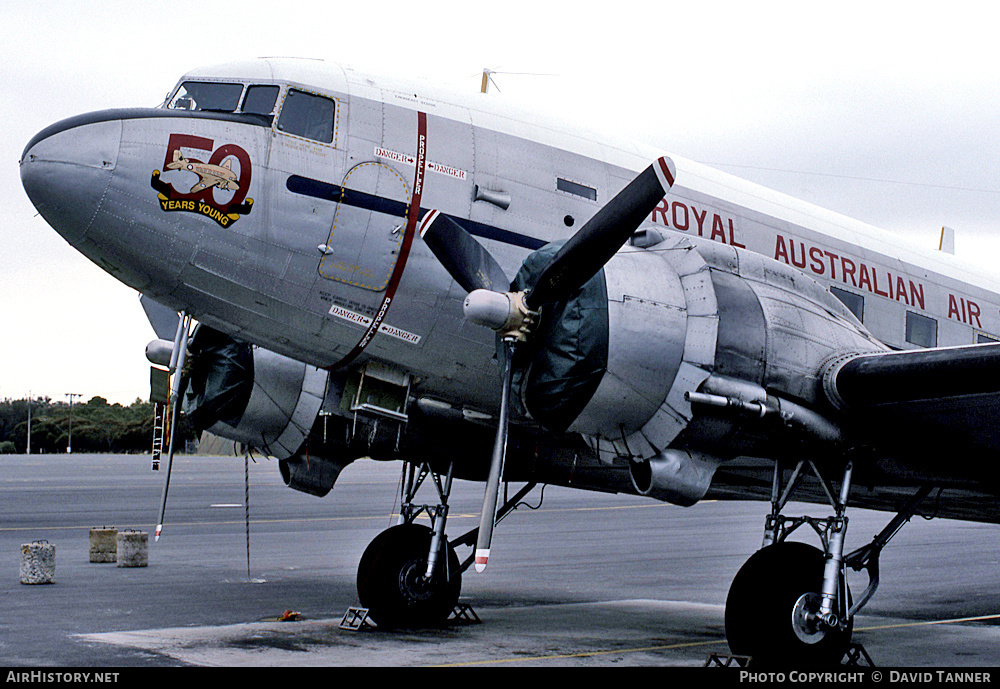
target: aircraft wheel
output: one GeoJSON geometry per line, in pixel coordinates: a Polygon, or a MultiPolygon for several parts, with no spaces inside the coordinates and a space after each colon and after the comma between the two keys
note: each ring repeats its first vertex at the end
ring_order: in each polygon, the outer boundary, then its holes
{"type": "Polygon", "coordinates": [[[793,663],[804,666],[826,666],[839,664],[850,643],[853,629],[853,620],[843,629],[821,629],[809,624],[806,612],[818,609],[825,559],[823,552],[810,545],[794,542],[782,542],[762,548],[747,560],[734,579],[727,598],[725,620],[727,639],[733,654],[751,656],[755,667],[793,663]]]}
{"type": "Polygon", "coordinates": [[[428,582],[424,580],[432,534],[431,529],[415,524],[404,524],[389,528],[378,535],[369,545],[359,563],[357,582],[359,599],[362,606],[369,609],[369,616],[379,626],[385,628],[405,628],[437,626],[443,624],[456,605],[461,587],[461,574],[458,559],[453,548],[444,543],[448,556],[447,569],[444,561],[440,561],[434,581],[428,582]]]}

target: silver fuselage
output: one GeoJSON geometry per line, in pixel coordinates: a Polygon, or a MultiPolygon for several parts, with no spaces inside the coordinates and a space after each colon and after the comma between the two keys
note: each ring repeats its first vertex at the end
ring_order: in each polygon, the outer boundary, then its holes
{"type": "MultiPolygon", "coordinates": [[[[396,83],[313,62],[265,60],[200,70],[180,80],[278,87],[280,94],[269,117],[164,108],[99,112],[55,124],[31,140],[20,163],[25,189],[46,220],[75,247],[122,282],[164,304],[241,339],[324,369],[373,358],[398,364],[413,375],[423,395],[464,401],[466,406],[493,409],[496,395],[493,333],[467,322],[461,310],[465,295],[418,238],[415,224],[427,209],[437,209],[463,222],[512,277],[529,250],[572,234],[660,152],[579,132],[506,110],[487,95],[446,95],[420,84],[396,83]],[[286,131],[281,114],[292,92],[320,95],[335,105],[330,141],[286,131]]],[[[1000,283],[970,271],[948,254],[912,251],[891,235],[674,156],[678,180],[646,226],[754,251],[794,267],[850,299],[868,331],[891,348],[967,344],[1000,334],[1000,283]]]]}

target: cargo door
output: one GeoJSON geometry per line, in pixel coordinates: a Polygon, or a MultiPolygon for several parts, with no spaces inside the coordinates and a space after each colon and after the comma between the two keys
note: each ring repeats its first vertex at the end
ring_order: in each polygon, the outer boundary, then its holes
{"type": "Polygon", "coordinates": [[[385,290],[397,261],[406,223],[410,191],[405,179],[389,164],[371,161],[358,164],[347,172],[327,243],[322,249],[324,254],[320,262],[319,273],[324,278],[375,291],[385,290]]]}

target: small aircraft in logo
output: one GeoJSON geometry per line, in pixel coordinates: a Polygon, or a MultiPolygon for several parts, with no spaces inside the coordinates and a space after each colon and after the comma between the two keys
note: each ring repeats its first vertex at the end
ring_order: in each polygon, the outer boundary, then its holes
{"type": "Polygon", "coordinates": [[[174,150],[173,161],[167,164],[166,169],[191,171],[200,177],[198,182],[192,186],[189,193],[196,193],[212,187],[217,187],[222,190],[235,191],[239,190],[239,186],[236,181],[237,175],[232,170],[232,161],[228,158],[222,165],[206,164],[183,157],[179,150],[174,150]]]}

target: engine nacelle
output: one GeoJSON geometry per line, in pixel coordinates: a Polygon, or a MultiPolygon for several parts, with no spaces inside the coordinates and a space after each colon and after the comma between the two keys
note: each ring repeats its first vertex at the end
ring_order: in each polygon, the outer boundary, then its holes
{"type": "MultiPolygon", "coordinates": [[[[821,445],[839,431],[816,411],[828,404],[821,391],[824,363],[841,354],[883,350],[840,301],[819,283],[791,267],[752,252],[669,232],[662,240],[622,250],[555,315],[542,311],[537,341],[544,343],[524,356],[531,356],[519,393],[528,413],[545,428],[582,434],[608,467],[626,457],[633,463],[632,477],[638,492],[686,505],[705,494],[718,463],[739,454],[758,453],[765,457],[792,432],[821,445]],[[763,422],[747,433],[750,409],[760,409],[763,422]],[[568,413],[558,414],[559,405],[567,406],[568,413]],[[690,394],[695,394],[697,409],[693,409],[690,394]]],[[[535,262],[529,257],[516,279],[530,286],[533,263],[546,261],[543,254],[535,262]]]]}
{"type": "Polygon", "coordinates": [[[184,399],[184,412],[198,431],[206,431],[257,448],[278,459],[284,460],[294,456],[308,437],[324,401],[329,374],[325,371],[273,352],[242,342],[202,325],[197,330],[189,346],[190,376],[184,399]]]}
{"type": "MultiPolygon", "coordinates": [[[[610,462],[614,456],[651,459],[668,446],[686,426],[692,415],[683,394],[701,384],[713,370],[719,323],[719,310],[709,268],[695,247],[681,236],[672,248],[653,251],[637,249],[619,251],[604,268],[565,304],[543,307],[535,341],[543,344],[523,356],[531,356],[529,371],[521,385],[521,398],[532,417],[549,429],[579,433],[588,438],[595,449],[610,462]]],[[[512,288],[532,284],[536,264],[544,265],[552,248],[540,250],[527,259],[512,288]]]]}

